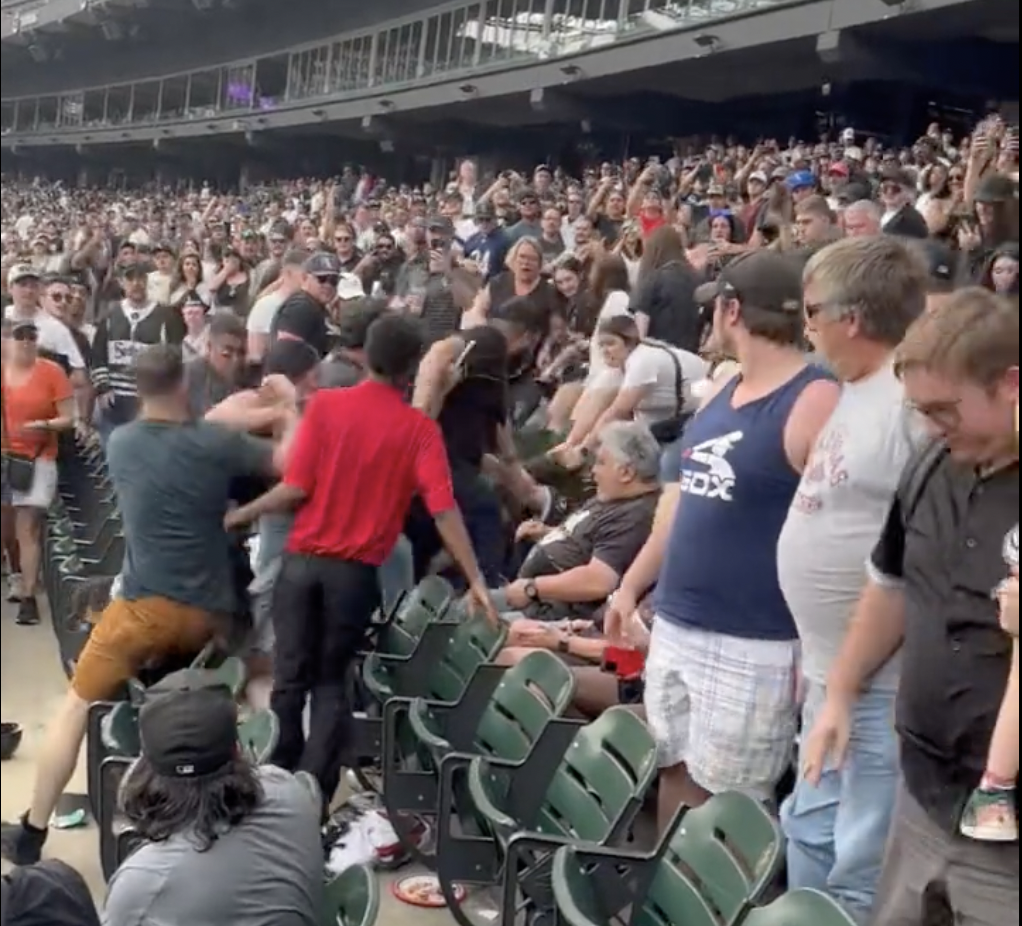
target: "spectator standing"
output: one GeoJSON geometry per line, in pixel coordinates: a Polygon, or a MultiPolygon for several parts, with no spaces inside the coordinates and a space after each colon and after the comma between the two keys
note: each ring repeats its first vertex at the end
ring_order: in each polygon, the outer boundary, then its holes
{"type": "Polygon", "coordinates": [[[1018,308],[980,289],[966,289],[924,314],[910,329],[895,358],[907,398],[941,439],[911,461],[868,565],[869,578],[827,681],[827,698],[805,743],[804,762],[811,774],[846,757],[857,699],[897,652],[902,662],[895,720],[900,742],[901,780],[874,912],[875,926],[920,924],[931,885],[942,885],[956,922],[987,926],[1000,926],[1019,903],[1019,846],[966,841],[958,833],[963,806],[983,776],[990,741],[1010,672],[1012,641],[1000,625],[997,603],[990,592],[1004,580],[1003,541],[1018,519],[1018,459],[1014,423],[1018,397],[1018,308]]]}
{"type": "MultiPolygon", "coordinates": [[[[850,239],[828,246],[810,259],[804,274],[806,323],[810,341],[842,383],[838,404],[817,440],[777,544],[779,580],[802,643],[803,729],[809,730],[826,701],[826,677],[839,651],[864,582],[862,566],[876,541],[908,458],[926,442],[921,419],[906,408],[902,386],[894,371],[894,352],[911,323],[925,310],[926,274],[916,254],[892,236],[850,239]]],[[[790,887],[828,891],[862,922],[872,908],[898,783],[898,746],[891,722],[898,679],[898,662],[894,659],[870,680],[857,702],[852,736],[844,765],[815,769],[813,778],[800,774],[794,793],[784,804],[782,820],[788,841],[788,875],[790,887]]]]}
{"type": "Polygon", "coordinates": [[[295,436],[283,481],[260,498],[232,513],[226,522],[231,526],[249,523],[266,514],[297,510],[274,597],[275,675],[271,704],[281,723],[281,738],[273,761],[287,770],[304,769],[315,776],[328,804],[336,791],[350,738],[352,707],[348,699],[348,673],[379,601],[378,570],[394,549],[415,494],[424,500],[449,551],[466,576],[473,598],[497,619],[453,495],[450,472],[439,427],[423,413],[406,405],[403,399],[424,349],[424,338],[414,320],[394,315],[378,319],[369,331],[365,352],[369,377],[351,389],[321,390],[310,399],[295,436]],[[308,739],[303,732],[302,710],[311,695],[312,711],[308,739]]]}

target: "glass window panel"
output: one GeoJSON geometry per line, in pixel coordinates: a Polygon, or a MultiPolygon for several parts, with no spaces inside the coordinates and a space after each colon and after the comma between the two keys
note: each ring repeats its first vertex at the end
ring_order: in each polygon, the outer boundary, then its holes
{"type": "Polygon", "coordinates": [[[187,118],[202,118],[215,114],[219,89],[219,73],[214,69],[192,73],[190,81],[187,114],[187,118]]]}
{"type": "Polygon", "coordinates": [[[160,80],[140,82],[134,86],[131,114],[131,121],[136,123],[154,121],[157,117],[157,113],[159,105],[160,80]]]}
{"type": "Polygon", "coordinates": [[[184,118],[187,106],[188,88],[188,79],[186,75],[166,78],[163,82],[160,109],[160,120],[179,120],[184,118]]]}
{"type": "Polygon", "coordinates": [[[16,105],[14,101],[5,101],[0,104],[0,132],[7,134],[11,132],[15,129],[16,109],[16,105]]]}
{"type": "Polygon", "coordinates": [[[60,110],[58,116],[59,124],[64,127],[76,127],[82,125],[83,92],[64,94],[60,101],[60,110]]]}
{"type": "Polygon", "coordinates": [[[434,16],[427,20],[426,37],[423,66],[424,74],[427,75],[434,73],[438,54],[440,31],[440,17],[434,16]]]}
{"type": "Polygon", "coordinates": [[[20,132],[32,131],[35,126],[37,107],[37,99],[23,99],[18,102],[16,113],[16,130],[20,132]]]}
{"type": "Polygon", "coordinates": [[[395,38],[394,42],[395,46],[391,52],[394,62],[391,77],[392,82],[403,82],[413,79],[416,73],[421,32],[416,30],[416,24],[407,24],[394,30],[395,38]]]}
{"type": "Polygon", "coordinates": [[[513,22],[516,4],[514,0],[493,0],[487,5],[488,15],[480,37],[483,44],[482,51],[482,59],[486,62],[501,61],[513,57],[513,22]]]}
{"type": "Polygon", "coordinates": [[[451,62],[451,70],[472,68],[475,63],[476,37],[478,33],[481,10],[480,4],[476,3],[460,10],[455,13],[455,26],[451,62]]]}
{"type": "Polygon", "coordinates": [[[102,124],[105,114],[105,108],[106,90],[100,89],[96,90],[87,90],[83,95],[83,125],[88,126],[96,126],[102,124]]]}
{"type": "Polygon", "coordinates": [[[39,102],[38,121],[38,127],[42,129],[56,127],[58,123],[59,105],[59,98],[56,96],[42,97],[39,102]]]}
{"type": "Polygon", "coordinates": [[[107,123],[117,125],[125,123],[129,118],[131,103],[132,89],[130,85],[121,85],[109,88],[107,99],[107,123]]]}
{"type": "MultiPolygon", "coordinates": [[[[264,111],[275,109],[285,97],[287,90],[287,82],[289,57],[286,53],[259,59],[256,63],[255,100],[255,108],[264,111]]],[[[326,79],[328,87],[332,85],[329,67],[326,79]]],[[[330,61],[334,60],[331,49],[330,61]]]]}

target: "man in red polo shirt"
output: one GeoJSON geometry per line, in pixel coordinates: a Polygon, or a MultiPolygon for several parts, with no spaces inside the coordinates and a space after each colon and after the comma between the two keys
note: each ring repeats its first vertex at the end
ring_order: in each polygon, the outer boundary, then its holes
{"type": "Polygon", "coordinates": [[[317,778],[328,804],[337,787],[350,735],[351,711],[345,679],[379,601],[377,569],[387,559],[404,526],[413,497],[420,497],[433,518],[448,550],[468,580],[471,599],[495,621],[497,617],[455,500],[445,446],[437,423],[403,401],[425,345],[416,320],[388,314],[371,325],[365,347],[368,380],[348,389],[318,391],[310,400],[288,448],[283,480],[265,495],[228,515],[228,527],[249,523],[262,515],[297,509],[274,595],[275,667],[271,705],[280,720],[280,740],[272,762],[288,770],[305,769],[317,778]],[[309,738],[303,735],[302,714],[307,698],[312,698],[309,738]]]}

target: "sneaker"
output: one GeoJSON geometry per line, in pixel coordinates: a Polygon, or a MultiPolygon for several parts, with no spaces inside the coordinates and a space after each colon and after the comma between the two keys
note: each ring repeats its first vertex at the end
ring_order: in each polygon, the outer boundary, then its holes
{"type": "Polygon", "coordinates": [[[23,589],[22,580],[20,574],[12,573],[7,578],[7,598],[8,602],[17,602],[21,600],[23,596],[23,589]]]}
{"type": "Polygon", "coordinates": [[[16,618],[16,624],[23,626],[33,626],[40,623],[40,618],[38,604],[34,597],[25,597],[20,600],[18,612],[16,618]]]}
{"type": "Polygon", "coordinates": [[[1019,841],[1019,833],[1013,792],[1005,789],[980,789],[973,791],[964,811],[960,827],[961,833],[967,837],[978,841],[1006,843],[1019,841]]]}
{"type": "Polygon", "coordinates": [[[0,854],[4,859],[17,866],[33,865],[41,860],[43,847],[47,837],[47,830],[37,830],[28,826],[25,817],[16,823],[0,822],[0,854]]]}

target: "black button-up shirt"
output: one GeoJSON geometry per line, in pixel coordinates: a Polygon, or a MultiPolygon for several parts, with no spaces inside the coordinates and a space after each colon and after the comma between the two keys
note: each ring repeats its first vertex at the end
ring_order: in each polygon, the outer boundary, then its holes
{"type": "Polygon", "coordinates": [[[902,745],[902,770],[907,788],[934,821],[951,833],[956,830],[965,801],[984,773],[991,738],[1010,674],[1012,642],[1002,629],[992,591],[1008,575],[1002,552],[1005,536],[1019,521],[1018,464],[982,478],[945,456],[936,467],[909,513],[896,500],[872,558],[872,565],[881,575],[903,581],[905,604],[905,636],[902,652],[902,673],[895,721],[902,745]]]}

